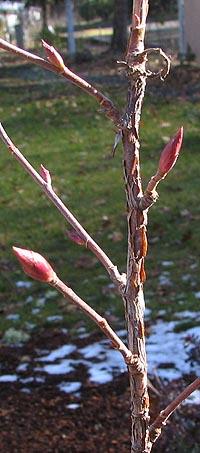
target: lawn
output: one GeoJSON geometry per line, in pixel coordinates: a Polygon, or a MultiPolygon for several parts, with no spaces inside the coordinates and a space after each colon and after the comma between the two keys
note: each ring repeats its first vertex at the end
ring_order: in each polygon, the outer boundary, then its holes
{"type": "MultiPolygon", "coordinates": [[[[85,227],[123,272],[126,268],[126,206],[123,185],[122,164],[122,148],[118,147],[115,157],[111,157],[114,134],[113,127],[99,111],[95,101],[83,93],[65,83],[45,82],[41,84],[20,81],[13,69],[13,77],[2,78],[0,119],[13,141],[38,170],[41,163],[50,170],[56,192],[85,227]]],[[[6,317],[9,313],[20,314],[19,319],[13,324],[25,330],[30,322],[38,326],[48,325],[47,318],[52,315],[64,315],[64,325],[75,329],[83,315],[69,306],[61,297],[44,285],[32,281],[31,288],[19,287],[19,282],[30,281],[22,272],[10,250],[13,244],[38,251],[49,259],[60,277],[88,302],[102,313],[106,312],[113,322],[123,319],[122,302],[110,287],[107,274],[90,252],[70,242],[65,233],[68,226],[60,215],[16,162],[12,159],[4,145],[0,143],[0,201],[1,205],[0,236],[0,307],[1,311],[0,330],[2,335],[14,322],[6,317]],[[37,314],[40,298],[46,296],[46,303],[37,314]]],[[[152,319],[156,318],[161,309],[165,319],[171,319],[177,311],[198,309],[199,275],[198,269],[200,232],[199,179],[200,172],[199,145],[200,104],[183,97],[173,97],[169,100],[147,96],[144,107],[141,128],[142,149],[141,154],[144,187],[156,170],[160,152],[169,138],[183,124],[185,129],[184,147],[178,163],[166,180],[159,187],[160,198],[149,215],[149,251],[146,263],[148,278],[145,288],[147,306],[152,309],[152,319]]],[[[125,102],[125,86],[104,90],[116,99],[122,107],[125,102]]]]}

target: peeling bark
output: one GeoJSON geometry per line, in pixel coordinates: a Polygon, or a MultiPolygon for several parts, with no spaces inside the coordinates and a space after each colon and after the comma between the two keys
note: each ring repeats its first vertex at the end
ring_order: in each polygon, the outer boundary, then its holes
{"type": "Polygon", "coordinates": [[[147,385],[147,365],[145,345],[144,312],[144,305],[143,284],[146,278],[144,266],[144,259],[147,253],[147,238],[146,234],[147,216],[147,211],[140,211],[139,202],[143,195],[140,174],[140,157],[139,128],[142,105],[146,87],[145,56],[139,57],[144,50],[144,34],[145,28],[140,27],[141,21],[146,18],[144,8],[147,13],[148,1],[135,1],[133,16],[133,23],[125,62],[129,82],[127,104],[126,112],[123,119],[124,123],[123,132],[124,162],[124,176],[127,202],[128,242],[127,273],[127,283],[124,297],[125,307],[125,312],[128,334],[128,346],[132,353],[137,356],[142,364],[142,371],[137,373],[129,367],[129,371],[131,395],[131,410],[132,426],[131,453],[149,453],[151,450],[148,431],[149,425],[149,399],[147,385]]]}

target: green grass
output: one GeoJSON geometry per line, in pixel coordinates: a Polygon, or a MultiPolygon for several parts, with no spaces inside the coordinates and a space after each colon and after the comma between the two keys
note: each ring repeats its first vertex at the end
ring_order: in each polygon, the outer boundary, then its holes
{"type": "MultiPolygon", "coordinates": [[[[126,269],[126,234],[125,201],[121,163],[122,151],[120,145],[114,158],[110,158],[114,136],[112,126],[99,111],[95,101],[79,91],[64,84],[52,85],[44,84],[36,89],[34,85],[24,86],[21,82],[15,87],[16,81],[5,80],[1,98],[0,117],[8,133],[14,142],[36,168],[42,163],[50,170],[56,191],[88,231],[105,250],[122,272],[126,269]],[[117,242],[113,241],[113,232],[122,233],[122,239],[117,242]]],[[[155,172],[161,149],[167,139],[183,124],[185,128],[185,143],[183,152],[173,172],[159,187],[160,198],[149,214],[149,252],[146,264],[149,279],[146,284],[146,298],[155,318],[159,309],[166,309],[166,319],[171,319],[173,313],[185,309],[199,309],[194,293],[199,291],[198,263],[199,251],[199,222],[200,218],[199,189],[200,170],[199,145],[200,104],[174,99],[169,103],[146,97],[141,126],[142,150],[141,155],[144,186],[155,172]],[[159,275],[168,271],[173,285],[163,290],[158,283],[159,275]],[[172,267],[165,268],[161,261],[173,261],[172,267]],[[185,274],[190,276],[182,279],[185,274]]],[[[90,252],[73,244],[66,238],[65,231],[68,227],[64,220],[29,177],[13,159],[2,143],[0,149],[0,197],[1,209],[0,232],[0,305],[2,312],[0,323],[0,331],[4,331],[14,323],[4,319],[7,313],[19,313],[22,318],[14,325],[24,327],[28,321],[40,326],[47,326],[46,316],[63,313],[65,325],[77,325],[83,316],[65,304],[60,296],[48,300],[37,316],[30,311],[36,307],[38,298],[47,291],[48,287],[33,282],[32,289],[15,289],[15,281],[28,279],[23,274],[11,252],[13,244],[33,249],[45,255],[54,265],[59,276],[71,285],[76,292],[102,313],[109,312],[120,318],[124,317],[122,303],[116,295],[101,289],[110,283],[105,272],[90,252]],[[34,299],[32,304],[24,303],[31,293],[34,299]]],[[[123,104],[123,90],[117,89],[119,104],[123,104]]]]}

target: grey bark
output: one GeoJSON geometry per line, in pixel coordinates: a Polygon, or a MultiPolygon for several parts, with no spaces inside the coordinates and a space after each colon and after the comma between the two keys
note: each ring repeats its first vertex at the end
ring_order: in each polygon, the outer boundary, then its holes
{"type": "Polygon", "coordinates": [[[67,23],[68,43],[68,52],[70,56],[74,56],[76,52],[76,46],[74,28],[74,1],[72,0],[65,0],[66,16],[67,23]]]}

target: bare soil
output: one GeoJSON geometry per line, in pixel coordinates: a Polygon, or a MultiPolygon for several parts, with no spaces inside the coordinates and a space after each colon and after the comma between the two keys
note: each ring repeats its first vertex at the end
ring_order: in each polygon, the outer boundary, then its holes
{"type": "MultiPolygon", "coordinates": [[[[45,382],[39,383],[35,380],[28,385],[28,392],[25,384],[20,382],[6,383],[0,383],[1,398],[0,413],[0,452],[5,453],[38,453],[42,452],[55,453],[83,453],[87,452],[110,453],[126,453],[130,451],[130,439],[129,394],[128,375],[124,373],[117,377],[110,383],[102,385],[95,385],[89,381],[86,370],[82,366],[73,373],[73,379],[82,382],[83,388],[80,397],[65,393],[59,390],[57,384],[64,378],[57,375],[45,375],[45,382]],[[79,404],[78,409],[69,409],[68,404],[79,404]]],[[[166,429],[163,435],[155,448],[153,452],[171,452],[200,451],[200,428],[199,430],[200,415],[197,408],[190,406],[184,406],[178,412],[166,429]]],[[[0,346],[0,355],[2,374],[14,374],[18,364],[29,357],[34,357],[36,349],[54,349],[66,343],[66,337],[61,330],[55,328],[43,331],[32,338],[27,344],[21,347],[0,346]]],[[[186,382],[176,381],[167,386],[162,387],[160,398],[151,391],[152,413],[153,419],[161,407],[182,389],[186,382]]],[[[22,377],[27,378],[32,376],[31,371],[25,372],[22,377]]],[[[94,333],[92,340],[99,338],[99,334],[94,333]]],[[[91,342],[91,337],[84,342],[91,342]]]]}

